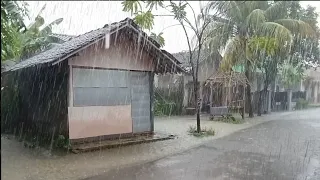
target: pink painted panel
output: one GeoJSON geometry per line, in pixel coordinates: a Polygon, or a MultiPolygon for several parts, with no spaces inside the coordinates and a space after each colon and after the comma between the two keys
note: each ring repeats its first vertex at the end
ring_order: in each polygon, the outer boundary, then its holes
{"type": "Polygon", "coordinates": [[[80,55],[72,58],[68,60],[69,65],[80,66],[92,67],[109,68],[122,69],[131,70],[152,71],[154,70],[153,61],[152,57],[144,51],[140,51],[136,50],[130,41],[126,41],[120,42],[116,45],[113,44],[107,49],[104,48],[103,41],[101,41],[87,48],[82,51],[80,51],[80,55]]]}
{"type": "Polygon", "coordinates": [[[78,107],[68,107],[69,125],[69,139],[75,139],[105,135],[119,134],[124,133],[132,133],[131,105],[125,105],[123,106],[100,106],[78,107]]]}

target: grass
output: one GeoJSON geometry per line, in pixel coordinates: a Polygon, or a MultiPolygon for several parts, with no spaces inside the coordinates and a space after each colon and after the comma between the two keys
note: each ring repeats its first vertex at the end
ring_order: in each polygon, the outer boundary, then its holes
{"type": "Polygon", "coordinates": [[[210,120],[212,120],[222,122],[234,124],[240,124],[244,123],[244,120],[237,118],[236,118],[232,116],[227,116],[223,117],[220,117],[212,119],[214,118],[210,118],[210,120]]]}
{"type": "Polygon", "coordinates": [[[309,104],[307,108],[319,108],[320,106],[320,104],[309,104]]]}
{"type": "Polygon", "coordinates": [[[208,129],[206,128],[201,129],[201,130],[198,134],[196,126],[189,126],[188,132],[189,134],[194,136],[197,137],[213,136],[215,135],[215,131],[211,128],[208,129]]]}

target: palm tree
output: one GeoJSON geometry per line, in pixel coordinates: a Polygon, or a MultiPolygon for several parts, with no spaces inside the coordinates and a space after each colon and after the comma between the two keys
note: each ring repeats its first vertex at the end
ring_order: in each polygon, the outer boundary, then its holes
{"type": "MultiPolygon", "coordinates": [[[[212,26],[206,33],[208,38],[207,43],[211,48],[224,48],[225,54],[221,63],[221,69],[227,71],[231,71],[232,67],[237,64],[241,64],[245,66],[245,73],[250,82],[252,79],[252,74],[255,61],[252,57],[248,47],[249,40],[256,36],[265,36],[276,39],[279,43],[284,45],[289,48],[292,41],[292,33],[300,33],[300,35],[304,36],[312,34],[312,28],[305,22],[298,20],[286,18],[287,11],[286,10],[290,2],[283,1],[270,4],[266,1],[216,1],[208,3],[206,8],[209,14],[214,10],[216,15],[210,15],[213,21],[212,26]]],[[[251,89],[248,83],[247,94],[247,101],[251,102],[251,89]]],[[[253,117],[252,105],[249,103],[249,116],[253,117]]]]}

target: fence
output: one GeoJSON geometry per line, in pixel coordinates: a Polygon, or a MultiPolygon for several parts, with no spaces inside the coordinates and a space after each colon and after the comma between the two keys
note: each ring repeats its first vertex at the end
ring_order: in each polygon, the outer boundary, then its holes
{"type": "Polygon", "coordinates": [[[302,99],[306,100],[306,92],[304,91],[298,91],[296,92],[292,92],[292,102],[296,102],[300,99],[302,99]]]}
{"type": "Polygon", "coordinates": [[[271,99],[272,105],[271,104],[272,111],[281,111],[286,110],[287,98],[287,92],[272,92],[272,101],[271,99]]]}
{"type": "MultiPolygon", "coordinates": [[[[260,91],[256,91],[252,93],[252,105],[253,111],[254,113],[258,113],[259,101],[259,99],[260,93],[264,93],[262,91],[258,92],[260,91]]],[[[270,91],[267,91],[266,97],[262,97],[262,99],[265,98],[263,102],[264,102],[261,106],[262,112],[261,110],[262,114],[264,110],[267,110],[269,101],[269,95],[270,91]]],[[[248,102],[246,102],[246,113],[248,113],[248,102]]]]}

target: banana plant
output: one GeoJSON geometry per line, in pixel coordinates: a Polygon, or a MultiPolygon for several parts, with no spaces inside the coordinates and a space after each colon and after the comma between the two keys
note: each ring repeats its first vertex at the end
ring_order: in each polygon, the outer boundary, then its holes
{"type": "Polygon", "coordinates": [[[16,57],[20,52],[18,35],[22,32],[26,30],[26,27],[23,21],[24,17],[28,17],[28,15],[27,4],[22,2],[14,1],[8,0],[10,1],[1,1],[1,59],[2,61],[16,57]]]}
{"type": "Polygon", "coordinates": [[[27,28],[26,32],[22,34],[21,33],[20,39],[21,37],[21,51],[20,58],[24,59],[29,57],[36,53],[40,52],[51,47],[53,43],[57,43],[58,39],[51,36],[53,27],[60,24],[63,20],[63,18],[59,18],[53,21],[47,25],[45,27],[45,21],[43,17],[41,15],[44,10],[46,6],[44,5],[36,17],[34,21],[27,28]]]}

